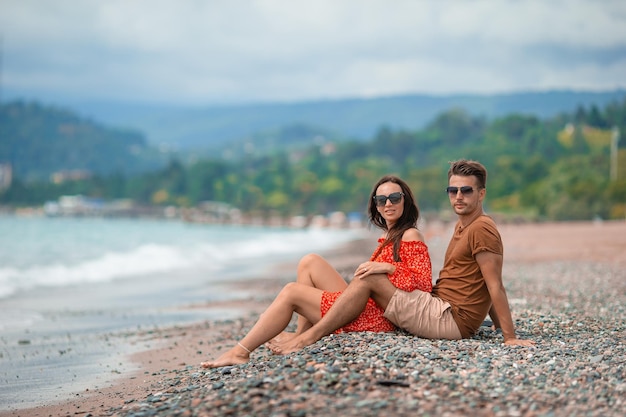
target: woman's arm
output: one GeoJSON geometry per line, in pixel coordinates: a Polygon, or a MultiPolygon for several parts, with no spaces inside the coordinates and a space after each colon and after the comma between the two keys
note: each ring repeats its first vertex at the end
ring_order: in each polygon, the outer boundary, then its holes
{"type": "Polygon", "coordinates": [[[407,230],[403,235],[399,251],[401,262],[394,261],[392,251],[391,245],[387,246],[381,255],[377,256],[377,261],[370,261],[363,263],[356,269],[354,278],[359,279],[372,274],[387,274],[389,280],[395,287],[408,292],[418,289],[427,292],[432,292],[432,266],[427,246],[424,244],[422,235],[417,229],[413,228],[407,230]]]}
{"type": "Polygon", "coordinates": [[[399,250],[401,262],[394,261],[391,245],[387,246],[383,252],[377,257],[377,261],[366,262],[360,265],[355,274],[355,278],[361,278],[368,275],[380,273],[387,274],[390,281],[395,287],[408,292],[418,289],[427,292],[432,292],[432,267],[430,258],[427,247],[424,243],[422,234],[415,228],[411,228],[404,232],[399,250]]]}
{"type": "Polygon", "coordinates": [[[400,262],[391,261],[395,267],[395,271],[389,275],[390,281],[398,288],[408,292],[419,290],[427,292],[432,292],[432,265],[427,246],[421,241],[406,241],[402,240],[400,248],[400,262]]]}

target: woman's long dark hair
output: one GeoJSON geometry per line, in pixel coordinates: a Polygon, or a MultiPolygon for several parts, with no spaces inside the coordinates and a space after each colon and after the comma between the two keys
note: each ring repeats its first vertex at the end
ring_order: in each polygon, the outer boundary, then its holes
{"type": "Polygon", "coordinates": [[[389,244],[393,244],[393,253],[394,261],[400,262],[399,250],[402,237],[405,231],[411,228],[416,228],[419,215],[419,210],[411,189],[403,180],[396,176],[392,175],[386,175],[379,180],[373,187],[369,200],[368,212],[371,224],[383,230],[387,231],[387,238],[384,245],[382,245],[374,256],[378,256],[383,247],[389,244]],[[404,210],[402,215],[391,229],[388,229],[387,223],[383,217],[378,211],[374,197],[379,186],[389,182],[397,184],[401,187],[404,197],[404,210]]]}

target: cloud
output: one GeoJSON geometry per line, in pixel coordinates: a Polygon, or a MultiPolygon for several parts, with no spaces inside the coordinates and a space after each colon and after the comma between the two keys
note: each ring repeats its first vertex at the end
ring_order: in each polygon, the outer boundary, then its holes
{"type": "Polygon", "coordinates": [[[0,0],[0,31],[3,41],[3,85],[10,91],[47,95],[187,103],[294,100],[417,93],[497,92],[559,88],[609,89],[626,85],[626,3],[618,1],[494,1],[320,0],[313,1],[283,0],[240,1],[85,0],[0,0]]]}

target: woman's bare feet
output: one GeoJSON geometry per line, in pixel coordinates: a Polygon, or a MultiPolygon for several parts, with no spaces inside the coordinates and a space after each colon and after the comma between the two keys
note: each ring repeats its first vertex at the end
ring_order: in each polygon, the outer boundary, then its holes
{"type": "Polygon", "coordinates": [[[211,361],[202,362],[201,365],[204,368],[215,368],[232,365],[237,365],[245,363],[249,361],[249,353],[244,351],[236,345],[228,351],[221,355],[217,360],[211,361]]]}

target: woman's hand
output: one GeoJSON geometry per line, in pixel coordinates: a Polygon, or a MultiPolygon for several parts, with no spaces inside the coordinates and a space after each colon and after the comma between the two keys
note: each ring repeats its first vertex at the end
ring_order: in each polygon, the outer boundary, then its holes
{"type": "Polygon", "coordinates": [[[393,273],[395,270],[395,266],[387,263],[377,262],[368,261],[363,263],[358,266],[355,272],[354,277],[356,279],[360,279],[373,274],[378,274],[385,273],[383,274],[393,273]]]}

